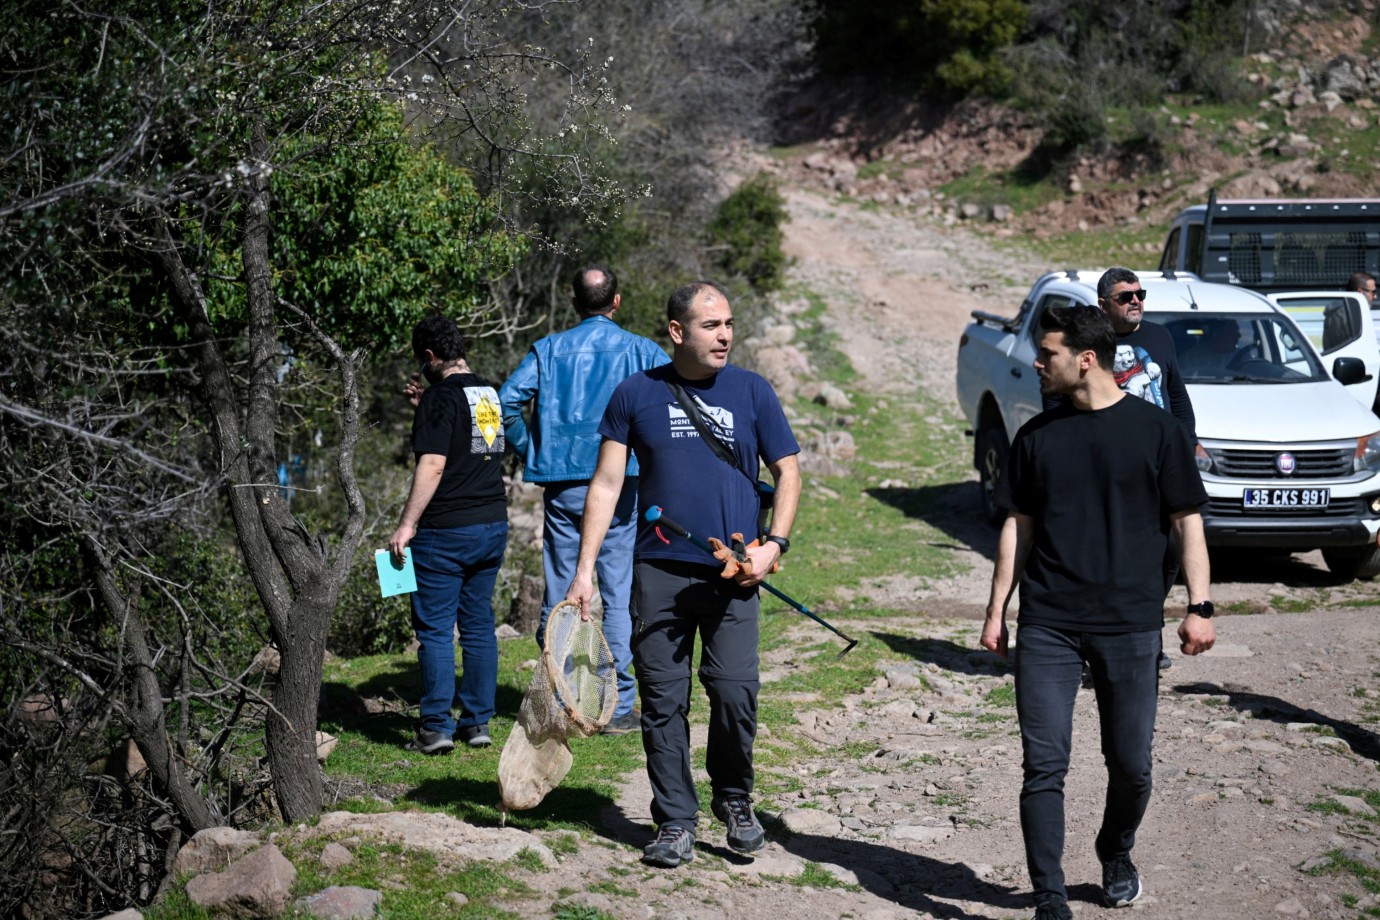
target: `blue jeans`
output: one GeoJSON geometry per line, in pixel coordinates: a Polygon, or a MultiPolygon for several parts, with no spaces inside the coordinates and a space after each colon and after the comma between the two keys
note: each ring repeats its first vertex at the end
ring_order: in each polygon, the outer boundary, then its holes
{"type": "Polygon", "coordinates": [[[1151,795],[1152,775],[1151,748],[1156,715],[1161,637],[1159,630],[1108,635],[1058,630],[1032,624],[1018,628],[1015,667],[1015,695],[1024,751],[1020,814],[1028,864],[1036,905],[1067,897],[1061,863],[1065,839],[1064,782],[1070,761],[1074,705],[1085,660],[1091,669],[1100,725],[1101,747],[1108,774],[1103,820],[1094,845],[1100,861],[1130,853],[1151,795]]]}
{"type": "MultiPolygon", "coordinates": [[[[633,551],[636,534],[638,478],[629,476],[624,482],[611,523],[596,560],[596,574],[603,607],[602,629],[616,666],[618,701],[613,717],[617,718],[633,711],[635,698],[635,681],[632,674],[631,623],[629,608],[633,567],[633,551]]],[[[563,600],[575,574],[588,484],[585,480],[546,483],[544,494],[543,564],[545,584],[544,601],[536,637],[539,647],[544,647],[545,626],[552,609],[563,600]]]]}
{"type": "Polygon", "coordinates": [[[417,589],[412,596],[412,620],[419,644],[418,652],[422,689],[420,708],[422,729],[452,736],[458,724],[452,717],[452,705],[461,709],[460,727],[486,725],[494,713],[498,663],[492,595],[507,544],[508,524],[503,521],[452,528],[419,528],[409,545],[416,569],[417,589]],[[456,692],[454,635],[457,622],[462,653],[462,675],[456,692]]]}

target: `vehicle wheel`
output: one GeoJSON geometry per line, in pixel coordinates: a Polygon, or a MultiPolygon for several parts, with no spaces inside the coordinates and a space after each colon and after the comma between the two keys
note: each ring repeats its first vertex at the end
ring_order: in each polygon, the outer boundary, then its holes
{"type": "Polygon", "coordinates": [[[1346,579],[1368,580],[1380,575],[1380,549],[1372,545],[1358,548],[1324,548],[1321,553],[1329,569],[1333,574],[1346,579]]]}
{"type": "Polygon", "coordinates": [[[978,431],[976,439],[977,463],[981,486],[982,513],[985,519],[992,524],[999,524],[1004,520],[1006,513],[1005,509],[998,506],[994,500],[997,483],[1006,475],[1007,459],[1009,450],[1004,431],[999,428],[983,428],[978,431]]]}

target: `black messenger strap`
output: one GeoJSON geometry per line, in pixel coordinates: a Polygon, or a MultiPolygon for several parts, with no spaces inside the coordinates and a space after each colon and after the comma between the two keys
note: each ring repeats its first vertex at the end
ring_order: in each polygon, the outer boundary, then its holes
{"type": "MultiPolygon", "coordinates": [[[[736,457],[731,448],[710,429],[696,403],[682,385],[668,379],[667,385],[678,403],[707,446],[709,446],[719,458],[747,476],[747,474],[737,462],[736,457]]],[[[747,477],[756,491],[757,483],[756,477],[747,477]]]]}

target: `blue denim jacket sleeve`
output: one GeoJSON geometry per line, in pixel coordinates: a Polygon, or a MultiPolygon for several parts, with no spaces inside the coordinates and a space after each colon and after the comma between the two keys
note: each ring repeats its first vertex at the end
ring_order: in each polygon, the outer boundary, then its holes
{"type": "Polygon", "coordinates": [[[529,442],[529,434],[523,415],[523,408],[537,394],[538,362],[535,350],[529,350],[523,360],[502,386],[499,393],[502,416],[507,442],[511,450],[520,458],[526,458],[529,442]]]}

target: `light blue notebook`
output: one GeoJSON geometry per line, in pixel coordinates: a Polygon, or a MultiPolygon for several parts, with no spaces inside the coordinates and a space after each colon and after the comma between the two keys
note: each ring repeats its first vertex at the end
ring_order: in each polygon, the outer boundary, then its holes
{"type": "Polygon", "coordinates": [[[415,570],[410,549],[404,549],[404,559],[401,567],[396,566],[390,552],[386,550],[376,550],[375,557],[382,597],[389,597],[401,594],[415,592],[417,588],[415,570]]]}

